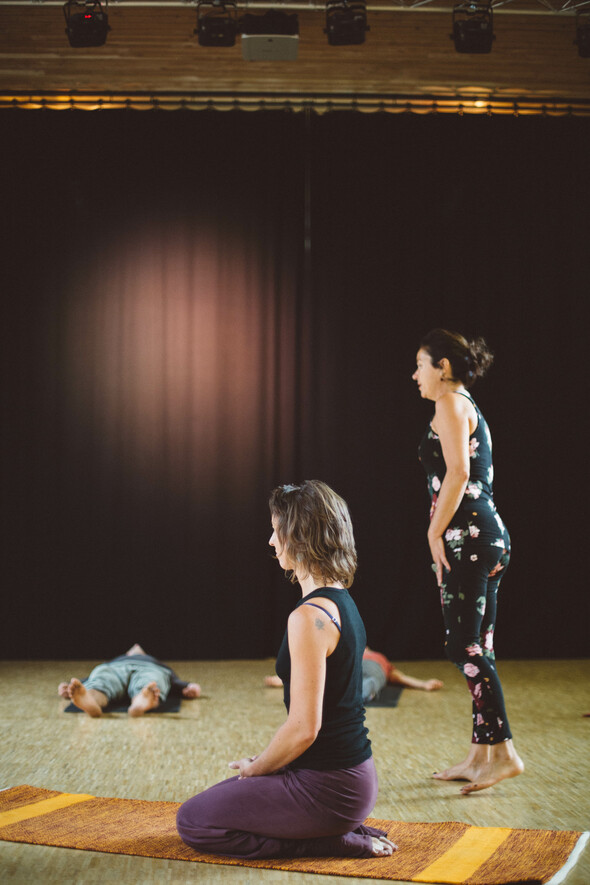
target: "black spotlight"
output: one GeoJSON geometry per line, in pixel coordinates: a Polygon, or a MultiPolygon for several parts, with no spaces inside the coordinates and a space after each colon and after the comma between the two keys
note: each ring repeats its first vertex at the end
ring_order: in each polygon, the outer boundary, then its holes
{"type": "Polygon", "coordinates": [[[450,36],[454,41],[456,51],[462,53],[487,53],[491,51],[494,38],[493,29],[493,14],[491,4],[485,2],[464,2],[456,4],[453,10],[453,32],[450,36]]]}
{"type": "Polygon", "coordinates": [[[573,43],[578,46],[578,53],[581,58],[590,58],[590,12],[584,11],[576,11],[576,38],[573,43]]]}
{"type": "Polygon", "coordinates": [[[347,0],[330,0],[326,5],[326,26],[324,31],[327,35],[329,45],[355,45],[365,43],[365,32],[369,30],[367,23],[366,3],[362,0],[355,2],[347,2],[347,0]]]}
{"type": "Polygon", "coordinates": [[[235,45],[238,24],[237,15],[237,5],[233,2],[222,2],[222,0],[200,0],[197,4],[197,26],[194,33],[198,34],[198,43],[203,46],[220,46],[229,47],[235,45]]]}
{"type": "Polygon", "coordinates": [[[63,7],[66,24],[66,32],[70,45],[75,48],[100,46],[105,44],[109,30],[108,19],[108,0],[103,10],[100,0],[86,0],[86,2],[79,2],[79,0],[68,0],[63,7]]]}

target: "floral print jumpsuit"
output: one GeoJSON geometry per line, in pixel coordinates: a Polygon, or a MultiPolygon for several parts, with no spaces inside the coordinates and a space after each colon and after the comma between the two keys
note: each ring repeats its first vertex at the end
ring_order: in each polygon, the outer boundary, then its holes
{"type": "MultiPolygon", "coordinates": [[[[445,631],[445,654],[465,676],[472,698],[473,724],[472,743],[496,744],[512,738],[507,719],[501,684],[496,671],[493,638],[495,626],[498,588],[510,558],[510,537],[495,507],[492,488],[493,478],[492,443],[488,425],[471,396],[465,392],[455,392],[468,398],[475,408],[478,421],[476,429],[469,439],[470,476],[464,496],[444,534],[446,555],[451,567],[450,572],[445,569],[440,589],[445,631]]],[[[431,519],[436,507],[438,494],[447,471],[439,438],[430,426],[419,445],[419,457],[426,471],[431,504],[431,519]]]]}

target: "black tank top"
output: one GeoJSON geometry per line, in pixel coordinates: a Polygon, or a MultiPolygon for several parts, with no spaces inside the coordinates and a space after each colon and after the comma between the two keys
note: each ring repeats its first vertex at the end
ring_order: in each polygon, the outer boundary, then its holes
{"type": "MultiPolygon", "coordinates": [[[[463,395],[473,404],[477,417],[477,426],[469,438],[469,462],[470,474],[465,493],[445,532],[445,541],[452,548],[458,551],[462,544],[494,546],[505,548],[510,546],[509,535],[494,503],[493,484],[492,440],[487,423],[471,395],[457,390],[456,395],[463,395]]],[[[430,516],[434,514],[440,489],[446,473],[446,466],[439,438],[430,425],[419,446],[419,458],[426,472],[431,505],[430,516]]]]}
{"type": "MultiPolygon", "coordinates": [[[[336,650],[326,659],[326,679],[323,702],[322,723],[319,734],[313,744],[288,766],[291,768],[305,768],[317,770],[330,770],[348,768],[359,764],[369,758],[372,754],[368,731],[364,724],[365,714],[362,699],[362,658],[366,643],[366,632],[356,605],[347,590],[338,588],[319,588],[298,601],[296,608],[318,597],[330,598],[339,608],[341,633],[336,650]]],[[[276,671],[284,685],[284,700],[288,711],[290,706],[290,688],[291,662],[288,644],[288,632],[286,631],[276,660],[276,671]]]]}

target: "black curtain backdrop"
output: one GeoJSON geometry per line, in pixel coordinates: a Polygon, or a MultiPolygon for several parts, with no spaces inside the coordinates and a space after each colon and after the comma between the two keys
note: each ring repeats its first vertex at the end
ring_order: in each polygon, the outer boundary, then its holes
{"type": "Polygon", "coordinates": [[[256,658],[274,655],[296,592],[270,557],[267,494],[279,482],[321,477],[349,501],[361,560],[353,591],[365,620],[370,644],[396,659],[443,658],[442,623],[426,545],[428,500],[416,448],[432,411],[410,381],[420,336],[438,324],[487,339],[497,356],[493,369],[473,390],[494,435],[496,500],[513,537],[513,561],[501,588],[496,650],[505,658],[587,657],[589,610],[585,546],[587,339],[590,119],[563,119],[214,112],[2,112],[1,172],[2,214],[2,658],[107,658],[137,642],[164,659],[256,658]]]}

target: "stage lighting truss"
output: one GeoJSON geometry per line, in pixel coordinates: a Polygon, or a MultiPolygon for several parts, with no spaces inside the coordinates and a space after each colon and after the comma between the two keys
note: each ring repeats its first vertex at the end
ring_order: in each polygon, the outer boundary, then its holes
{"type": "Polygon", "coordinates": [[[206,46],[230,47],[235,45],[238,23],[237,7],[235,2],[222,2],[222,0],[198,0],[197,5],[197,26],[194,31],[198,36],[199,45],[206,46]]]}
{"type": "Polygon", "coordinates": [[[576,10],[576,38],[573,43],[578,46],[578,55],[583,58],[590,58],[590,10],[576,10]]]}
{"type": "Polygon", "coordinates": [[[363,0],[328,0],[326,7],[326,26],[324,31],[327,35],[329,45],[356,45],[364,43],[366,30],[368,32],[366,4],[363,0]]]}
{"type": "Polygon", "coordinates": [[[62,6],[66,23],[66,31],[70,45],[75,48],[84,47],[95,47],[104,45],[110,28],[108,24],[108,0],[106,0],[104,8],[99,0],[69,0],[62,6]]]}
{"type": "Polygon", "coordinates": [[[455,4],[453,11],[453,30],[451,37],[454,42],[456,51],[462,53],[487,53],[491,51],[494,38],[493,29],[493,14],[491,2],[468,1],[455,4]]]}

